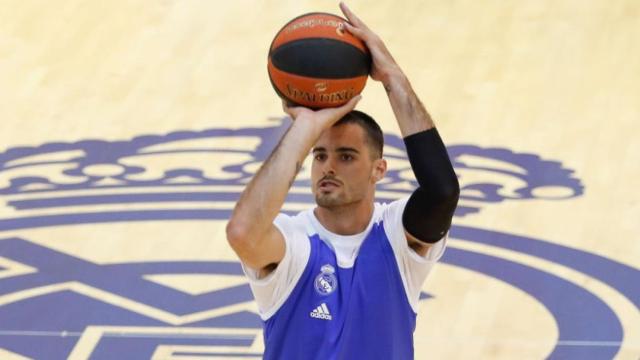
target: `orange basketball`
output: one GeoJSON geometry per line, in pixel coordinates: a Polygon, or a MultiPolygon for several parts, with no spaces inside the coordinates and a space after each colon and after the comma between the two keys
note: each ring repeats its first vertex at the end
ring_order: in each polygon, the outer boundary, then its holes
{"type": "Polygon", "coordinates": [[[299,16],[287,23],[276,35],[270,47],[268,59],[268,72],[272,85],[280,97],[294,104],[317,109],[343,105],[362,91],[365,86],[371,67],[371,56],[365,44],[346,30],[343,24],[346,20],[336,15],[324,13],[310,13],[299,16]]]}

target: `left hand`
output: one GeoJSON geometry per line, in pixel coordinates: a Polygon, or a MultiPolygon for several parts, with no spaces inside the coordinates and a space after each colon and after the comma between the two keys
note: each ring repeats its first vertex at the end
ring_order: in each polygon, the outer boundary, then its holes
{"type": "Polygon", "coordinates": [[[339,107],[331,108],[326,108],[318,110],[312,110],[308,108],[300,106],[289,106],[285,100],[282,100],[282,105],[284,112],[290,116],[296,126],[304,126],[309,131],[318,136],[323,131],[330,127],[338,121],[348,113],[353,110],[362,97],[361,95],[357,95],[349,100],[347,103],[339,107]]]}
{"type": "Polygon", "coordinates": [[[343,24],[349,32],[363,41],[367,46],[372,56],[372,61],[371,78],[377,81],[381,81],[386,89],[389,85],[389,83],[394,77],[403,76],[402,71],[383,42],[377,34],[370,30],[368,26],[351,11],[344,2],[340,2],[340,8],[349,21],[343,24]]]}

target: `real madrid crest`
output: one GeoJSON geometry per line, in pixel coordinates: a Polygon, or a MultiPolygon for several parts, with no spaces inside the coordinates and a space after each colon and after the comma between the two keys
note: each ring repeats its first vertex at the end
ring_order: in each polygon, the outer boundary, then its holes
{"type": "Polygon", "coordinates": [[[332,265],[326,264],[321,267],[321,272],[315,279],[314,283],[316,291],[321,295],[329,295],[334,292],[337,288],[338,284],[336,276],[334,275],[335,269],[332,265]]]}

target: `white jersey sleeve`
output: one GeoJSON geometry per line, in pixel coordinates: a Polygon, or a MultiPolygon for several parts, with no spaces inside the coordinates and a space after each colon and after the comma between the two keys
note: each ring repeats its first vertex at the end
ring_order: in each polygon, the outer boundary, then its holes
{"type": "Polygon", "coordinates": [[[416,312],[422,286],[427,276],[436,262],[441,258],[444,253],[448,236],[448,233],[439,241],[433,244],[425,256],[421,256],[408,246],[408,244],[402,220],[402,216],[409,198],[405,198],[385,205],[382,215],[385,231],[393,249],[408,299],[415,313],[416,312]]]}
{"type": "Polygon", "coordinates": [[[299,214],[293,217],[283,214],[279,214],[274,221],[274,224],[282,234],[285,240],[285,255],[275,270],[263,278],[258,278],[256,270],[242,264],[243,269],[249,280],[250,287],[257,303],[260,315],[263,320],[270,318],[282,305],[293,290],[305,268],[310,255],[310,243],[307,237],[304,222],[299,214]]]}

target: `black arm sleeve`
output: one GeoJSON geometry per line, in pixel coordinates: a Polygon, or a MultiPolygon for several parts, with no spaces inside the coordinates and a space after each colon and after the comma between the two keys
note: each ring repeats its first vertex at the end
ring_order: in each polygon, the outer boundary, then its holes
{"type": "Polygon", "coordinates": [[[410,197],[403,214],[403,224],[406,231],[419,240],[426,243],[435,243],[443,237],[451,226],[452,219],[459,197],[460,191],[457,177],[447,153],[446,148],[436,129],[432,128],[409,136],[404,139],[410,163],[419,185],[410,197]]]}

